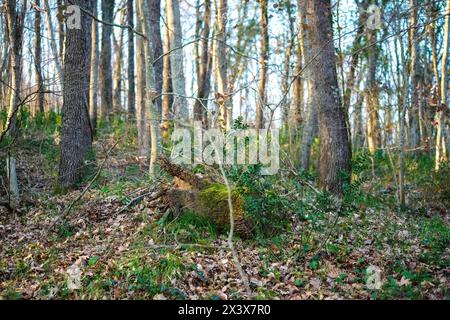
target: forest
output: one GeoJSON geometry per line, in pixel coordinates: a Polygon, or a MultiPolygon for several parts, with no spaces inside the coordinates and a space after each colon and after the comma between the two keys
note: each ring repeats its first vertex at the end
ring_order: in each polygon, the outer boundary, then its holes
{"type": "Polygon", "coordinates": [[[450,0],[22,0],[0,0],[0,300],[450,300],[450,135],[449,80],[450,0]]]}

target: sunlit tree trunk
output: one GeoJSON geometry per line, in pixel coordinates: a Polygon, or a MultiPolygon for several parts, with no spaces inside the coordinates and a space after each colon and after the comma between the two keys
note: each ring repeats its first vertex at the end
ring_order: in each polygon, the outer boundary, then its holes
{"type": "MultiPolygon", "coordinates": [[[[136,102],[135,95],[135,63],[134,59],[135,55],[134,34],[131,30],[127,30],[128,40],[127,54],[128,54],[127,60],[128,60],[126,68],[127,68],[128,86],[127,100],[127,104],[128,118],[133,121],[135,118],[135,106],[136,102]]],[[[134,28],[134,6],[132,0],[127,0],[127,24],[132,28],[134,28]]]]}
{"type": "MultiPolygon", "coordinates": [[[[115,57],[113,72],[113,114],[119,115],[122,110],[122,74],[123,48],[124,29],[120,29],[118,42],[114,35],[112,36],[113,40],[113,45],[114,49],[115,57]]],[[[123,15],[120,23],[123,24],[124,22],[125,15],[123,15]]]]}
{"type": "Polygon", "coordinates": [[[366,106],[367,118],[367,141],[370,154],[374,154],[376,150],[380,148],[382,143],[379,119],[379,90],[376,77],[379,49],[377,42],[375,30],[367,30],[368,52],[368,70],[366,106]]]}
{"type": "MultiPolygon", "coordinates": [[[[89,100],[89,111],[91,126],[94,135],[95,135],[97,127],[98,98],[98,78],[99,72],[98,68],[99,58],[98,39],[99,41],[98,23],[92,18],[91,25],[91,54],[90,77],[89,100]]],[[[92,11],[95,16],[97,15],[98,0],[93,0],[93,7],[92,11]]]]}
{"type": "Polygon", "coordinates": [[[155,105],[153,101],[157,93],[155,85],[155,76],[153,66],[153,49],[150,41],[151,27],[149,17],[149,7],[145,0],[138,0],[138,16],[144,17],[143,22],[143,26],[144,32],[147,37],[144,47],[146,64],[146,108],[148,112],[148,116],[150,128],[151,146],[150,163],[149,174],[153,177],[156,173],[156,160],[160,147],[159,120],[159,116],[155,105]]]}
{"type": "MultiPolygon", "coordinates": [[[[146,65],[144,49],[144,38],[140,37],[136,37],[136,63],[137,101],[137,107],[136,114],[138,138],[138,143],[141,156],[148,156],[150,151],[150,140],[149,131],[146,123],[147,119],[146,114],[145,90],[146,86],[146,65]]],[[[143,16],[138,14],[136,28],[138,32],[143,32],[143,16]]]]}
{"type": "Polygon", "coordinates": [[[327,190],[336,194],[342,194],[344,183],[349,182],[351,152],[348,141],[347,123],[340,99],[337,79],[335,51],[333,41],[333,33],[331,15],[331,0],[307,0],[307,7],[308,23],[312,33],[311,46],[312,54],[315,58],[315,63],[312,64],[311,79],[313,81],[314,101],[318,113],[320,148],[320,158],[319,162],[320,184],[327,190]]]}
{"type": "Polygon", "coordinates": [[[227,0],[218,0],[216,3],[216,9],[214,29],[213,54],[214,73],[215,75],[217,93],[215,93],[215,99],[218,106],[218,127],[224,130],[229,129],[231,126],[232,115],[231,108],[232,103],[231,102],[228,90],[227,65],[226,49],[227,37],[227,25],[228,5],[227,0]]]}
{"type": "Polygon", "coordinates": [[[163,45],[161,35],[160,20],[161,22],[161,0],[148,0],[149,12],[149,16],[151,31],[151,38],[152,46],[154,54],[154,59],[158,59],[156,62],[154,62],[155,86],[158,96],[155,101],[159,115],[162,111],[162,100],[161,96],[163,85],[164,78],[163,77],[164,59],[159,59],[160,58],[163,54],[163,45]]]}
{"type": "Polygon", "coordinates": [[[169,30],[169,35],[170,47],[172,51],[170,55],[171,72],[173,89],[174,94],[173,101],[173,109],[175,125],[189,125],[189,120],[188,103],[186,97],[184,67],[182,41],[183,36],[180,18],[180,13],[179,0],[166,0],[167,22],[169,30]]]}
{"type": "Polygon", "coordinates": [[[261,129],[264,125],[264,110],[267,103],[266,89],[267,79],[267,67],[269,56],[269,44],[268,23],[268,19],[267,0],[260,0],[261,10],[261,44],[259,62],[259,75],[258,92],[258,96],[256,108],[256,114],[255,125],[256,129],[261,129]]]}
{"type": "Polygon", "coordinates": [[[410,66],[411,82],[411,105],[409,109],[409,146],[411,149],[415,149],[419,147],[421,143],[419,123],[419,93],[420,89],[419,86],[421,74],[420,73],[419,59],[418,59],[420,36],[418,28],[417,14],[419,7],[418,0],[410,0],[410,16],[411,14],[410,23],[410,56],[411,62],[410,66]]]}
{"type": "Polygon", "coordinates": [[[447,96],[448,74],[448,58],[450,23],[450,0],[447,0],[445,15],[444,42],[443,48],[441,74],[440,96],[441,100],[437,114],[437,125],[436,144],[435,165],[435,169],[437,172],[440,168],[443,161],[446,161],[447,158],[445,144],[446,131],[445,124],[445,114],[447,110],[447,103],[448,101],[447,96]]]}
{"type": "MultiPolygon", "coordinates": [[[[74,28],[67,30],[65,41],[64,74],[63,93],[62,121],[61,136],[61,153],[59,173],[59,184],[61,188],[69,188],[74,186],[80,179],[83,171],[84,163],[92,145],[92,133],[90,125],[88,100],[89,101],[90,56],[91,37],[91,30],[92,26],[91,19],[87,14],[81,12],[81,29],[74,28]]],[[[72,3],[79,6],[87,11],[91,11],[92,5],[92,1],[79,0],[72,0],[72,3]]]]}

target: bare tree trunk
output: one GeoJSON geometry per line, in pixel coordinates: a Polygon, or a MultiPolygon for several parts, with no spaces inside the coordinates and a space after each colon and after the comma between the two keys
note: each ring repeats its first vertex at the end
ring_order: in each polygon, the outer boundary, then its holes
{"type": "MultiPolygon", "coordinates": [[[[119,115],[121,111],[122,107],[121,95],[122,89],[122,80],[121,75],[123,55],[123,47],[124,29],[121,29],[119,35],[119,40],[117,41],[114,35],[112,35],[113,41],[113,45],[115,56],[114,66],[113,71],[113,112],[115,115],[119,115]]],[[[124,24],[125,15],[122,15],[121,22],[119,23],[124,24]]]]}
{"type": "Polygon", "coordinates": [[[50,45],[52,52],[59,80],[61,83],[64,81],[63,76],[63,72],[61,64],[61,62],[55,38],[55,34],[51,17],[51,11],[50,7],[48,3],[49,0],[43,0],[46,13],[47,17],[46,22],[47,20],[47,26],[48,34],[50,41],[50,45]]]}
{"type": "MultiPolygon", "coordinates": [[[[160,20],[161,22],[161,0],[148,0],[149,12],[149,16],[151,32],[151,40],[153,51],[154,60],[160,57],[163,55],[163,47],[161,35],[160,20]]],[[[159,59],[153,64],[154,69],[155,79],[155,88],[159,96],[155,98],[155,103],[159,114],[163,113],[162,112],[162,99],[160,95],[162,93],[163,83],[163,77],[164,59],[159,59]]],[[[171,58],[168,56],[169,60],[171,58]]]]}
{"type": "Polygon", "coordinates": [[[208,127],[208,120],[207,115],[208,101],[207,99],[209,95],[210,89],[211,63],[211,56],[209,52],[209,38],[210,34],[211,12],[211,0],[205,0],[204,4],[203,25],[203,29],[201,35],[201,46],[200,61],[198,69],[198,73],[197,88],[198,92],[197,94],[198,100],[195,101],[194,106],[194,121],[201,121],[204,129],[208,127]]]}
{"type": "MultiPolygon", "coordinates": [[[[89,98],[90,53],[92,20],[86,13],[81,13],[81,29],[72,28],[67,30],[65,42],[64,77],[63,99],[61,139],[61,154],[59,174],[59,186],[64,189],[73,187],[78,182],[81,177],[84,162],[92,145],[92,133],[90,125],[88,104],[89,98]]],[[[87,11],[91,11],[92,5],[92,1],[80,0],[72,0],[72,3],[79,6],[87,11]]]]}
{"type": "Polygon", "coordinates": [[[227,0],[219,0],[216,6],[215,25],[213,48],[213,59],[217,90],[215,97],[217,104],[219,108],[218,125],[222,130],[229,130],[231,127],[232,115],[231,106],[231,102],[228,90],[227,65],[226,49],[227,37],[227,23],[228,7],[227,0]]]}
{"type": "MultiPolygon", "coordinates": [[[[89,110],[91,126],[94,135],[95,135],[97,127],[98,98],[98,80],[99,72],[98,68],[99,58],[99,51],[98,46],[99,34],[98,23],[92,18],[91,27],[91,53],[90,76],[89,101],[89,110]]],[[[98,0],[93,0],[93,15],[96,16],[97,14],[98,0]]]]}
{"type": "Polygon", "coordinates": [[[381,137],[381,133],[379,121],[379,90],[376,77],[378,57],[379,48],[377,42],[375,30],[367,30],[368,52],[368,69],[367,92],[366,102],[367,116],[367,140],[370,154],[374,154],[376,150],[380,148],[382,140],[381,137]]]}
{"type": "Polygon", "coordinates": [[[442,164],[446,159],[446,150],[445,139],[446,135],[445,120],[445,114],[447,110],[447,103],[448,101],[447,96],[448,74],[448,56],[450,29],[450,0],[447,0],[445,15],[445,20],[444,41],[442,58],[441,77],[441,83],[440,87],[441,91],[440,95],[441,101],[437,115],[437,126],[436,145],[435,166],[435,170],[439,171],[442,164]]]}
{"type": "MultiPolygon", "coordinates": [[[[17,135],[17,114],[19,106],[22,77],[22,65],[23,44],[25,16],[27,8],[27,0],[20,1],[12,0],[6,1],[6,15],[8,34],[11,53],[10,60],[10,94],[10,100],[5,128],[9,128],[8,135],[13,140],[17,135]]],[[[19,189],[16,168],[16,161],[15,154],[10,151],[7,159],[6,170],[8,181],[8,186],[11,199],[10,203],[15,206],[19,200],[19,189]]]]}
{"type": "MultiPolygon", "coordinates": [[[[304,92],[303,88],[304,82],[304,74],[302,74],[303,64],[302,60],[305,55],[305,51],[308,49],[307,37],[309,37],[307,30],[305,30],[304,25],[306,23],[305,0],[297,0],[297,4],[298,10],[297,14],[298,20],[298,37],[297,35],[298,46],[296,56],[296,64],[294,72],[295,76],[293,87],[293,98],[290,106],[289,115],[289,126],[290,144],[296,144],[292,136],[293,135],[298,135],[298,130],[295,130],[303,123],[303,118],[304,92]]],[[[306,56],[304,62],[308,62],[306,56]]]]}
{"type": "Polygon", "coordinates": [[[345,119],[345,113],[341,106],[337,79],[335,51],[333,41],[333,33],[331,15],[331,0],[307,0],[307,8],[308,20],[312,34],[311,44],[312,54],[316,58],[312,66],[312,70],[311,77],[313,82],[314,102],[318,112],[320,147],[320,161],[319,166],[320,178],[320,182],[323,187],[333,193],[338,194],[342,193],[344,183],[349,181],[351,166],[350,164],[351,152],[348,141],[348,136],[347,123],[345,119]]]}
{"type": "Polygon", "coordinates": [[[360,93],[357,99],[356,104],[354,107],[354,119],[353,123],[354,132],[352,136],[353,140],[352,144],[355,151],[363,147],[364,143],[364,136],[363,115],[362,108],[364,100],[364,94],[360,93]]]}
{"type": "Polygon", "coordinates": [[[409,147],[414,150],[420,146],[421,142],[419,123],[419,94],[420,90],[419,86],[420,80],[420,67],[418,59],[418,55],[420,38],[418,27],[417,28],[418,20],[417,14],[419,7],[418,0],[410,0],[410,16],[411,14],[410,23],[411,24],[410,31],[410,46],[411,64],[410,68],[411,72],[411,106],[409,110],[409,147]]]}
{"type": "Polygon", "coordinates": [[[183,62],[182,35],[183,36],[180,18],[179,0],[167,0],[166,5],[170,46],[172,51],[170,55],[172,82],[174,94],[173,105],[174,119],[177,125],[189,125],[189,120],[188,103],[186,98],[184,69],[183,62]]]}
{"type": "MultiPolygon", "coordinates": [[[[147,156],[150,151],[150,139],[149,132],[146,121],[147,120],[146,113],[145,93],[146,83],[146,64],[144,50],[144,39],[141,37],[136,37],[136,55],[137,85],[137,111],[136,116],[137,124],[138,140],[139,148],[141,156],[147,156]]],[[[137,31],[143,32],[143,23],[142,19],[145,18],[141,15],[137,15],[137,31]]]]}
{"type": "MultiPolygon", "coordinates": [[[[35,69],[38,89],[39,91],[37,99],[37,106],[36,110],[42,113],[44,112],[44,88],[42,72],[42,57],[41,34],[41,13],[39,10],[35,10],[35,69]]],[[[36,5],[40,8],[40,0],[36,0],[36,5]]]]}
{"type": "MultiPolygon", "coordinates": [[[[283,68],[284,72],[282,80],[282,96],[284,100],[282,106],[281,113],[282,111],[282,125],[284,128],[288,128],[289,120],[289,101],[287,98],[289,91],[290,86],[291,68],[291,61],[292,51],[294,47],[295,43],[294,32],[294,20],[292,16],[292,7],[289,1],[288,3],[287,1],[286,6],[288,17],[289,32],[287,41],[288,43],[285,54],[285,60],[283,68]]],[[[301,80],[300,76],[295,79],[294,85],[298,80],[302,81],[301,80]]],[[[301,53],[300,49],[296,51],[301,53]]],[[[301,62],[301,54],[300,56],[300,64],[301,62]]],[[[296,67],[296,72],[299,72],[296,67]]],[[[299,14],[300,16],[300,9],[299,14]]]]}
{"type": "Polygon", "coordinates": [[[144,33],[148,36],[144,46],[146,62],[146,102],[150,127],[151,146],[150,165],[149,173],[153,178],[156,173],[156,161],[159,151],[160,140],[159,129],[159,118],[157,110],[153,102],[156,95],[155,80],[155,76],[153,66],[153,51],[150,39],[150,35],[152,31],[149,18],[149,10],[148,3],[144,0],[138,0],[138,6],[139,16],[144,17],[143,21],[144,33]]]}
{"type": "MultiPolygon", "coordinates": [[[[111,41],[112,27],[106,24],[102,24],[101,52],[100,55],[100,79],[101,101],[101,116],[104,118],[108,118],[112,110],[113,104],[113,85],[112,78],[111,55],[112,57],[111,41]]],[[[102,20],[111,23],[113,22],[114,6],[114,0],[102,0],[102,20]]]]}
{"type": "Polygon", "coordinates": [[[260,129],[264,127],[264,110],[267,103],[266,89],[267,79],[267,67],[269,56],[269,44],[268,25],[268,21],[267,0],[260,0],[261,8],[261,43],[259,63],[259,75],[258,94],[258,98],[256,108],[256,114],[255,125],[256,129],[260,129]]]}
{"type": "MultiPolygon", "coordinates": [[[[127,31],[128,37],[128,61],[127,65],[128,87],[128,97],[127,102],[128,118],[133,121],[135,118],[135,106],[136,102],[135,97],[135,69],[134,58],[135,54],[134,39],[134,33],[130,30],[127,31]]],[[[127,24],[132,28],[134,28],[134,8],[132,0],[127,0],[127,24]]]]}
{"type": "MultiPolygon", "coordinates": [[[[162,138],[164,145],[168,144],[170,140],[170,125],[172,106],[172,96],[170,93],[173,91],[172,84],[170,55],[169,53],[171,48],[170,43],[170,32],[168,27],[166,25],[165,32],[164,41],[163,74],[163,83],[162,112],[162,121],[161,130],[162,138]]],[[[168,19],[168,10],[166,10],[166,22],[168,19]]]]}
{"type": "Polygon", "coordinates": [[[59,53],[60,61],[62,61],[64,57],[64,42],[65,38],[64,21],[64,11],[63,0],[57,0],[58,14],[58,24],[59,44],[59,53]]]}

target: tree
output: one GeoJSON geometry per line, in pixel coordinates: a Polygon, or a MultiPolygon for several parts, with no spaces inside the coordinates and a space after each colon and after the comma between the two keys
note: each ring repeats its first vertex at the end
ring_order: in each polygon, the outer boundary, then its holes
{"type": "MultiPolygon", "coordinates": [[[[113,106],[113,94],[112,71],[111,62],[112,52],[111,43],[112,27],[107,24],[102,24],[102,31],[100,60],[100,79],[101,101],[101,113],[102,117],[109,117],[111,111],[113,106]]],[[[104,22],[111,23],[113,22],[114,6],[114,0],[102,0],[102,19],[104,22]]]]}
{"type": "Polygon", "coordinates": [[[267,77],[267,67],[269,56],[269,44],[268,25],[268,21],[267,0],[260,0],[261,8],[261,43],[259,63],[259,76],[258,95],[256,107],[256,116],[255,125],[256,129],[261,129],[264,125],[264,110],[267,103],[266,91],[267,77]]]}
{"type": "MultiPolygon", "coordinates": [[[[137,75],[136,73],[137,87],[137,109],[136,116],[137,124],[138,142],[140,154],[143,156],[148,156],[150,149],[150,140],[149,131],[147,127],[146,104],[145,94],[146,84],[146,65],[144,49],[144,38],[140,37],[136,37],[136,67],[137,75]]],[[[141,14],[137,16],[136,28],[138,32],[143,32],[143,22],[144,16],[141,14]]]]}
{"type": "MultiPolygon", "coordinates": [[[[112,35],[115,58],[113,70],[113,113],[118,115],[121,111],[122,107],[122,77],[123,53],[123,47],[124,29],[120,29],[119,37],[118,41],[114,35],[112,35]]],[[[123,24],[123,20],[126,15],[122,15],[121,24],[123,24]]]]}
{"type": "Polygon", "coordinates": [[[232,113],[230,109],[231,100],[228,90],[227,67],[226,49],[227,37],[227,28],[226,30],[228,9],[227,0],[219,0],[216,6],[215,25],[214,31],[213,54],[214,67],[217,90],[215,98],[219,108],[218,125],[223,130],[230,129],[232,113]]]}
{"type": "MultiPolygon", "coordinates": [[[[99,59],[98,38],[99,40],[98,23],[92,18],[91,35],[91,53],[90,76],[89,103],[89,110],[91,126],[94,135],[95,135],[97,126],[98,100],[97,96],[98,86],[98,74],[99,76],[98,67],[99,59]]],[[[93,0],[93,8],[92,12],[95,17],[97,14],[98,0],[93,0]]]]}
{"type": "MultiPolygon", "coordinates": [[[[133,31],[128,28],[128,60],[127,65],[128,87],[128,96],[127,103],[128,117],[134,120],[135,116],[135,105],[136,101],[135,96],[135,65],[134,60],[135,56],[134,35],[133,31]]],[[[130,28],[134,28],[134,9],[132,0],[127,0],[127,23],[130,28]]]]}
{"type": "Polygon", "coordinates": [[[173,96],[173,109],[175,124],[187,125],[189,120],[188,105],[186,97],[185,81],[183,61],[182,36],[182,30],[180,16],[179,0],[166,0],[167,21],[167,25],[169,32],[169,39],[171,51],[170,56],[170,63],[174,98],[173,96]]]}
{"type": "Polygon", "coordinates": [[[379,45],[377,41],[377,31],[368,27],[367,28],[367,50],[368,70],[367,89],[366,93],[367,95],[366,100],[367,108],[366,106],[367,116],[367,140],[370,154],[374,154],[376,150],[380,148],[382,143],[379,119],[379,89],[377,79],[376,79],[379,54],[379,45]]]}
{"type": "Polygon", "coordinates": [[[312,64],[311,77],[313,82],[314,102],[318,113],[320,148],[319,170],[320,174],[320,182],[323,187],[333,193],[338,194],[342,193],[344,183],[349,181],[351,151],[349,147],[347,127],[345,117],[345,113],[342,107],[338,90],[335,49],[334,49],[332,24],[331,15],[331,0],[307,0],[307,6],[308,24],[312,31],[311,48],[315,58],[312,64]]]}
{"type": "Polygon", "coordinates": [[[211,20],[211,0],[205,0],[204,4],[203,23],[203,27],[201,35],[201,51],[199,59],[199,65],[197,73],[197,99],[194,104],[194,121],[201,121],[204,128],[208,127],[207,109],[208,105],[208,98],[210,91],[211,62],[211,57],[209,49],[210,24],[211,20]]]}
{"type": "MultiPolygon", "coordinates": [[[[81,29],[73,28],[67,30],[65,40],[64,73],[62,118],[61,139],[61,154],[59,172],[59,186],[64,189],[73,187],[80,179],[85,160],[91,148],[92,142],[92,134],[88,110],[89,92],[90,58],[91,32],[91,18],[83,12],[81,14],[81,29]]],[[[92,1],[80,0],[72,0],[72,4],[80,6],[83,9],[90,12],[92,7],[92,1]]]]}
{"type": "Polygon", "coordinates": [[[420,35],[417,24],[418,24],[418,8],[419,10],[418,0],[410,0],[410,16],[411,14],[410,23],[410,55],[411,63],[410,67],[411,81],[411,106],[409,110],[409,147],[412,149],[416,149],[421,145],[419,125],[419,98],[420,86],[419,88],[421,74],[420,73],[420,68],[418,56],[419,50],[420,35]]]}
{"type": "Polygon", "coordinates": [[[139,16],[143,17],[143,27],[146,38],[144,49],[145,53],[146,67],[146,103],[150,128],[151,148],[149,175],[153,177],[156,173],[156,162],[160,146],[159,121],[158,113],[153,102],[157,93],[155,87],[155,76],[153,66],[153,52],[150,35],[152,31],[150,23],[148,3],[144,0],[138,0],[138,12],[139,16]]]}
{"type": "MultiPolygon", "coordinates": [[[[44,112],[44,95],[43,90],[44,88],[42,72],[42,57],[41,34],[41,12],[37,7],[35,10],[35,69],[37,81],[38,91],[39,89],[37,100],[37,109],[40,113],[44,112]]],[[[36,6],[40,7],[40,0],[36,0],[36,6]]]]}
{"type": "Polygon", "coordinates": [[[45,11],[46,9],[47,20],[46,18],[47,24],[47,28],[50,41],[50,45],[54,60],[54,61],[56,68],[58,77],[61,82],[63,81],[63,73],[62,66],[59,53],[57,47],[52,19],[51,16],[51,11],[50,7],[48,3],[49,0],[43,0],[45,11]]]}
{"type": "MultiPolygon", "coordinates": [[[[15,139],[18,130],[17,125],[17,113],[20,106],[20,92],[22,80],[22,65],[23,43],[23,36],[26,8],[27,10],[27,0],[20,1],[12,0],[6,1],[6,15],[9,43],[11,48],[10,63],[10,90],[9,94],[10,98],[6,124],[5,125],[6,130],[8,130],[8,134],[11,139],[15,139]]],[[[6,165],[6,170],[8,181],[8,188],[11,195],[12,205],[15,205],[19,198],[19,189],[16,170],[16,159],[13,151],[8,154],[6,165]]]]}
{"type": "Polygon", "coordinates": [[[161,35],[160,20],[161,22],[161,0],[148,0],[149,14],[149,18],[151,30],[151,42],[153,51],[153,55],[155,60],[154,64],[155,84],[155,88],[158,94],[158,95],[155,99],[156,106],[159,113],[163,112],[162,111],[162,100],[160,96],[162,92],[163,84],[163,59],[159,59],[163,54],[163,47],[161,35]]]}
{"type": "Polygon", "coordinates": [[[441,74],[440,97],[441,101],[438,106],[437,119],[436,149],[435,160],[435,170],[437,171],[441,169],[442,162],[446,160],[445,142],[445,130],[446,132],[445,123],[445,114],[448,108],[447,109],[448,100],[447,96],[448,74],[448,68],[447,70],[448,60],[449,41],[450,33],[450,0],[447,0],[447,3],[445,13],[445,19],[444,42],[443,48],[441,74]]]}

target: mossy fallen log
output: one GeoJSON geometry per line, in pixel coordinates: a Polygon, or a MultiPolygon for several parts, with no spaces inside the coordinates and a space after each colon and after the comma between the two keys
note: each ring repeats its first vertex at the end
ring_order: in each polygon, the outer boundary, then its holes
{"type": "MultiPolygon", "coordinates": [[[[229,193],[225,184],[214,181],[208,177],[200,177],[191,173],[186,169],[178,165],[172,163],[166,158],[161,156],[157,159],[160,168],[175,178],[173,187],[169,188],[162,197],[163,203],[177,214],[182,214],[182,212],[189,210],[211,219],[224,232],[229,231],[230,221],[229,193]]],[[[250,220],[245,218],[244,203],[244,199],[237,189],[231,188],[231,196],[232,210],[234,221],[234,229],[236,234],[243,238],[250,238],[252,229],[250,220]]]]}

